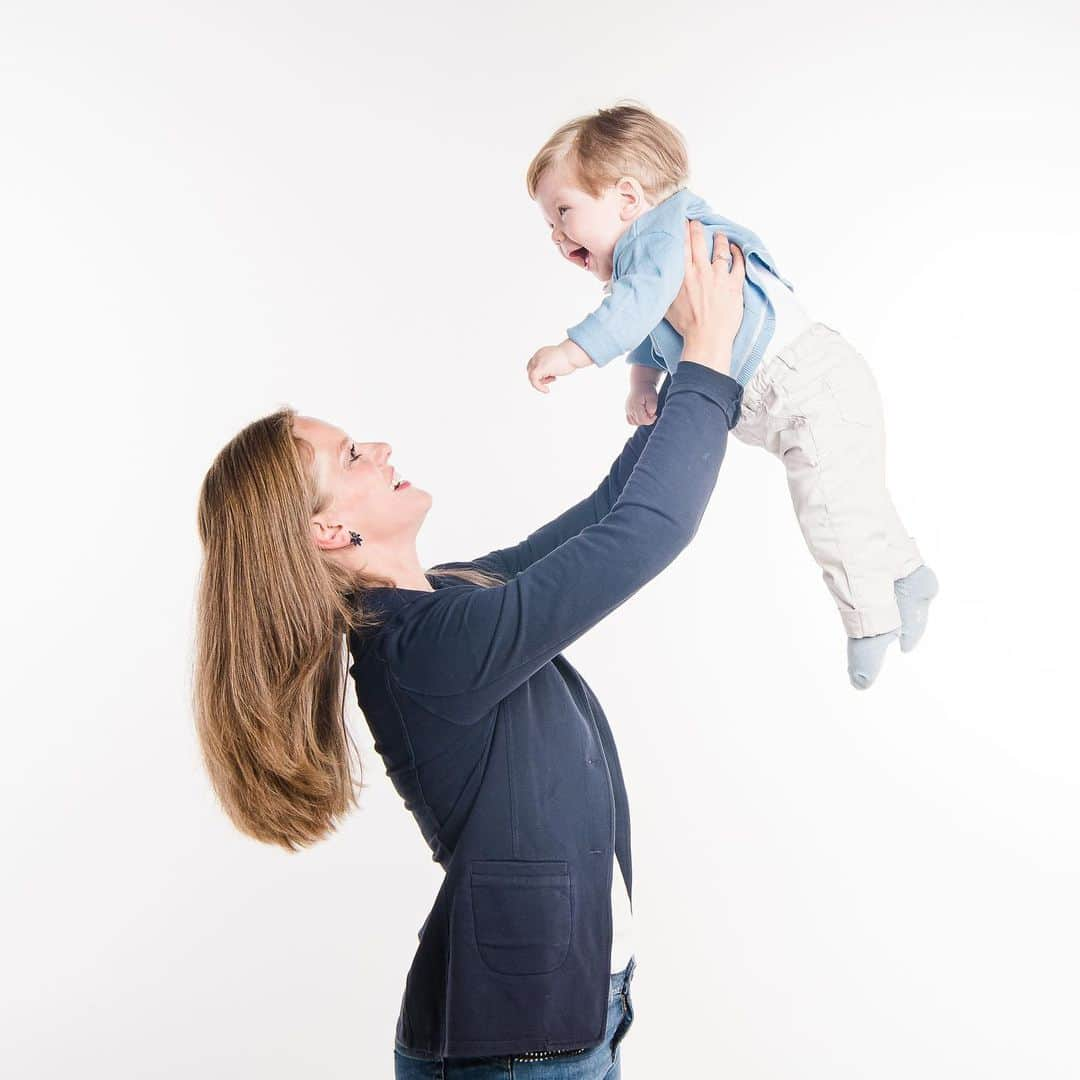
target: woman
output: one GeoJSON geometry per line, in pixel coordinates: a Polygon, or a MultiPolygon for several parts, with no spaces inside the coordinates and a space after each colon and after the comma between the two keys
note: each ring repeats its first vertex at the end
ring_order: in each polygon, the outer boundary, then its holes
{"type": "Polygon", "coordinates": [[[322,838],[355,801],[347,731],[343,723],[341,635],[347,632],[357,696],[383,762],[445,873],[406,981],[395,1039],[396,1077],[619,1077],[619,1043],[633,1018],[628,989],[634,965],[627,938],[631,876],[628,803],[612,735],[599,702],[560,652],[667,566],[693,538],[714,486],[741,392],[726,372],[742,312],[743,256],[723,242],[710,266],[700,222],[687,232],[686,280],[668,316],[686,340],[683,362],[661,389],[656,420],[636,430],[595,492],[515,546],[423,572],[414,542],[431,496],[396,480],[386,443],[356,443],[332,426],[283,410],[247,427],[222,450],[203,483],[198,516],[205,557],[199,600],[195,708],[207,768],[224,807],[241,830],[292,849],[322,838]]]}

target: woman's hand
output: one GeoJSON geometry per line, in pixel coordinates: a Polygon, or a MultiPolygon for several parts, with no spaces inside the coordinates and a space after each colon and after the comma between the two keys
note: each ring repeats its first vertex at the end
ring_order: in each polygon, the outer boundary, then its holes
{"type": "Polygon", "coordinates": [[[682,359],[702,364],[724,374],[730,374],[732,346],[742,320],[745,265],[741,250],[720,233],[715,234],[713,261],[708,260],[706,238],[701,221],[686,222],[685,267],[684,279],[679,293],[665,316],[684,339],[682,359]]]}

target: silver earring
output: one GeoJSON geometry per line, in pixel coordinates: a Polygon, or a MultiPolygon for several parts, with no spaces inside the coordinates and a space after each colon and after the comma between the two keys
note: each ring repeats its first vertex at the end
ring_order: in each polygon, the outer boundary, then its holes
{"type": "Polygon", "coordinates": [[[354,545],[359,546],[363,544],[363,538],[357,533],[349,529],[350,539],[350,543],[354,545]]]}

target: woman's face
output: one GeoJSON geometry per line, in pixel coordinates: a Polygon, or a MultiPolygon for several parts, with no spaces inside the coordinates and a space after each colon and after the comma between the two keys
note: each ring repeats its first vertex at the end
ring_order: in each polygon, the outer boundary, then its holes
{"type": "Polygon", "coordinates": [[[393,547],[397,542],[412,543],[433,500],[429,493],[408,483],[389,461],[393,449],[386,442],[363,442],[356,440],[340,429],[315,418],[296,415],[293,424],[294,435],[307,441],[314,449],[314,466],[318,488],[329,500],[325,510],[313,518],[312,525],[317,545],[325,550],[349,545],[349,529],[363,536],[366,545],[373,542],[393,547]],[[395,490],[395,480],[405,481],[395,490]]]}

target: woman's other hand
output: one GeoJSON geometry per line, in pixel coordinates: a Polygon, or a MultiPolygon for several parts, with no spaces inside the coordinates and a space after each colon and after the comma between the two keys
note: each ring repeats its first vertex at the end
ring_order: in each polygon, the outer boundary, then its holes
{"type": "Polygon", "coordinates": [[[715,234],[713,260],[708,259],[706,238],[701,221],[686,222],[685,265],[684,279],[679,293],[666,314],[667,319],[684,340],[682,359],[702,364],[724,374],[730,374],[732,346],[742,320],[745,265],[742,251],[721,233],[715,234]]]}

